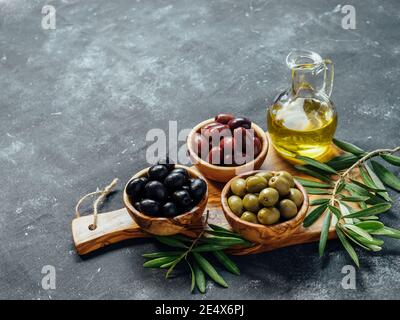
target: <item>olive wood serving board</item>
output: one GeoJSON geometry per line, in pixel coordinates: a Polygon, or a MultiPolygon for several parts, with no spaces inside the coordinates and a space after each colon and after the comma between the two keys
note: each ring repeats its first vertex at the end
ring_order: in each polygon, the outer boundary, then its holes
{"type": "MultiPolygon", "coordinates": [[[[126,209],[122,208],[114,211],[98,214],[97,227],[95,230],[90,230],[88,226],[92,223],[93,219],[92,215],[75,218],[72,222],[72,231],[74,243],[77,251],[80,255],[86,254],[102,247],[128,239],[137,238],[151,237],[152,235],[142,231],[128,213],[126,209]]],[[[230,253],[237,255],[243,255],[259,253],[293,245],[318,241],[319,239],[322,226],[323,216],[308,228],[299,227],[297,231],[289,237],[278,242],[273,242],[269,244],[261,244],[246,248],[231,249],[230,253]]],[[[215,224],[230,229],[230,227],[223,213],[220,202],[220,193],[224,185],[223,183],[208,181],[209,191],[209,198],[206,210],[209,210],[209,223],[215,224]]],[[[314,179],[299,172],[288,162],[279,156],[272,146],[270,147],[265,161],[260,169],[273,170],[286,170],[294,175],[314,179]]],[[[336,147],[332,146],[328,157],[332,157],[342,153],[336,147]]],[[[196,225],[193,230],[186,230],[183,234],[192,237],[196,235],[196,225]]],[[[331,227],[328,237],[330,239],[336,238],[334,227],[331,227]]],[[[313,195],[309,195],[310,200],[328,196],[313,195]]],[[[308,211],[312,210],[311,205],[308,211]]]]}

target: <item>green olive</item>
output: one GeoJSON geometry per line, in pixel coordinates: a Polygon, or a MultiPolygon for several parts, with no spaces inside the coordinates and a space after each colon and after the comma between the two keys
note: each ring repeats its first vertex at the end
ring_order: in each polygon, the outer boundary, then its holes
{"type": "Polygon", "coordinates": [[[259,198],[259,203],[267,207],[272,206],[273,206],[278,202],[279,198],[279,194],[277,190],[273,188],[266,188],[262,190],[258,196],[259,198]]]}
{"type": "Polygon", "coordinates": [[[256,214],[253,214],[255,213],[249,211],[245,211],[242,215],[241,218],[242,220],[253,223],[258,224],[258,222],[256,214]]]}
{"type": "Polygon", "coordinates": [[[254,176],[260,176],[264,178],[268,181],[274,176],[273,172],[269,171],[261,171],[263,172],[259,172],[254,176]]]}
{"type": "Polygon", "coordinates": [[[279,210],[282,216],[287,219],[290,219],[296,216],[297,214],[297,207],[295,203],[291,200],[289,199],[285,199],[279,202],[279,210]]]}
{"type": "Polygon", "coordinates": [[[275,174],[276,177],[284,177],[289,183],[290,188],[293,188],[294,186],[295,185],[293,176],[289,173],[285,171],[280,171],[275,174]]]}
{"type": "Polygon", "coordinates": [[[236,178],[233,182],[232,180],[231,189],[232,193],[238,196],[243,197],[246,193],[246,182],[244,179],[240,178],[236,178]]]}
{"type": "Polygon", "coordinates": [[[243,209],[243,203],[241,198],[235,195],[233,195],[228,198],[228,204],[232,212],[236,215],[240,217],[242,215],[243,209]]]}
{"type": "Polygon", "coordinates": [[[262,224],[266,225],[270,225],[274,224],[278,222],[280,218],[280,213],[278,209],[274,207],[268,207],[260,209],[257,215],[258,221],[262,224]]]}
{"type": "Polygon", "coordinates": [[[273,188],[277,190],[280,196],[286,196],[290,191],[290,187],[289,183],[284,177],[274,176],[269,181],[269,187],[273,188]]]}
{"type": "Polygon", "coordinates": [[[302,204],[304,200],[304,197],[301,191],[295,188],[291,188],[290,191],[288,198],[289,199],[293,201],[296,205],[298,207],[300,207],[302,204]]]}
{"type": "Polygon", "coordinates": [[[248,195],[247,193],[243,199],[243,205],[245,209],[252,212],[256,212],[259,210],[259,206],[258,197],[254,194],[249,193],[248,195]]]}
{"type": "Polygon", "coordinates": [[[251,176],[246,179],[246,187],[247,191],[253,193],[260,192],[260,191],[268,186],[268,182],[264,177],[258,176],[251,176]]]}

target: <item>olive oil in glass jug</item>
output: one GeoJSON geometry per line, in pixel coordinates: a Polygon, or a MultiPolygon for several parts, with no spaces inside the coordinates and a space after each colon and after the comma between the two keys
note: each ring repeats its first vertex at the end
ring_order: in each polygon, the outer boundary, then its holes
{"type": "Polygon", "coordinates": [[[281,93],[267,111],[267,125],[271,140],[276,150],[287,159],[292,159],[297,155],[305,156],[316,159],[321,159],[329,150],[337,125],[337,114],[330,97],[332,90],[334,71],[332,61],[324,60],[316,53],[304,50],[294,50],[286,58],[287,66],[291,69],[292,81],[291,88],[281,93]]]}

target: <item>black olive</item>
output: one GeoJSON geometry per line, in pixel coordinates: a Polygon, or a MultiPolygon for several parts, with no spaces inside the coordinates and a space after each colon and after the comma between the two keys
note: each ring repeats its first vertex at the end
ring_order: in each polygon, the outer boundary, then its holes
{"type": "Polygon", "coordinates": [[[150,181],[145,185],[144,190],[144,196],[147,198],[155,200],[160,202],[164,202],[167,197],[167,191],[166,189],[162,183],[158,181],[150,181]]]}
{"type": "Polygon", "coordinates": [[[160,159],[157,163],[157,164],[166,166],[169,171],[173,170],[175,168],[175,164],[168,156],[164,159],[160,159]]]}
{"type": "Polygon", "coordinates": [[[171,173],[179,173],[183,174],[185,178],[185,182],[190,178],[188,172],[185,168],[176,168],[172,170],[171,173]]]}
{"type": "Polygon", "coordinates": [[[181,173],[177,172],[172,172],[165,178],[164,183],[165,187],[166,187],[171,190],[173,190],[180,189],[184,184],[186,180],[185,176],[181,173]]]}
{"type": "Polygon", "coordinates": [[[136,200],[140,198],[143,192],[145,185],[147,181],[147,178],[141,177],[142,178],[137,178],[133,179],[127,184],[126,191],[127,195],[131,198],[129,199],[134,199],[136,200]]]}
{"type": "Polygon", "coordinates": [[[134,205],[135,209],[139,211],[140,211],[140,202],[135,202],[134,205]]]}
{"type": "Polygon", "coordinates": [[[148,176],[150,180],[163,181],[168,174],[169,171],[168,170],[166,166],[162,165],[154,165],[148,169],[148,176]]]}
{"type": "Polygon", "coordinates": [[[251,127],[251,121],[248,119],[244,117],[238,117],[229,121],[228,124],[230,129],[233,130],[239,127],[242,127],[246,129],[250,129],[251,127]]]}
{"type": "Polygon", "coordinates": [[[192,199],[188,191],[184,190],[178,190],[180,191],[175,191],[173,194],[173,199],[175,203],[179,206],[183,208],[187,208],[188,206],[192,204],[192,199]]]}
{"type": "Polygon", "coordinates": [[[205,194],[207,189],[207,185],[205,181],[202,179],[195,179],[191,181],[190,186],[190,193],[192,197],[195,201],[199,201],[203,198],[205,194]]]}
{"type": "Polygon", "coordinates": [[[168,202],[163,205],[162,210],[163,216],[168,217],[173,217],[177,215],[178,215],[179,212],[177,206],[172,202],[168,202]]]}
{"type": "Polygon", "coordinates": [[[186,191],[190,192],[190,186],[188,185],[183,185],[182,188],[182,190],[186,190],[186,191]]]}
{"type": "Polygon", "coordinates": [[[157,202],[151,199],[145,199],[140,202],[140,206],[141,212],[147,215],[154,216],[159,216],[160,214],[160,204],[157,202]]]}

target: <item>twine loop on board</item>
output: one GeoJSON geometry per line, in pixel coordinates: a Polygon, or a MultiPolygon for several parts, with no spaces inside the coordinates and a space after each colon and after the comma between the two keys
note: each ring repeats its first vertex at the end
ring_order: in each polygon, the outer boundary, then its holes
{"type": "Polygon", "coordinates": [[[88,226],[89,230],[93,230],[97,228],[97,224],[98,206],[101,201],[110,193],[116,185],[118,181],[116,177],[113,181],[102,190],[97,190],[94,192],[89,193],[83,196],[77,203],[75,209],[75,214],[78,219],[81,215],[79,208],[80,206],[86,198],[97,195],[99,195],[99,196],[93,203],[93,223],[88,226]]]}

